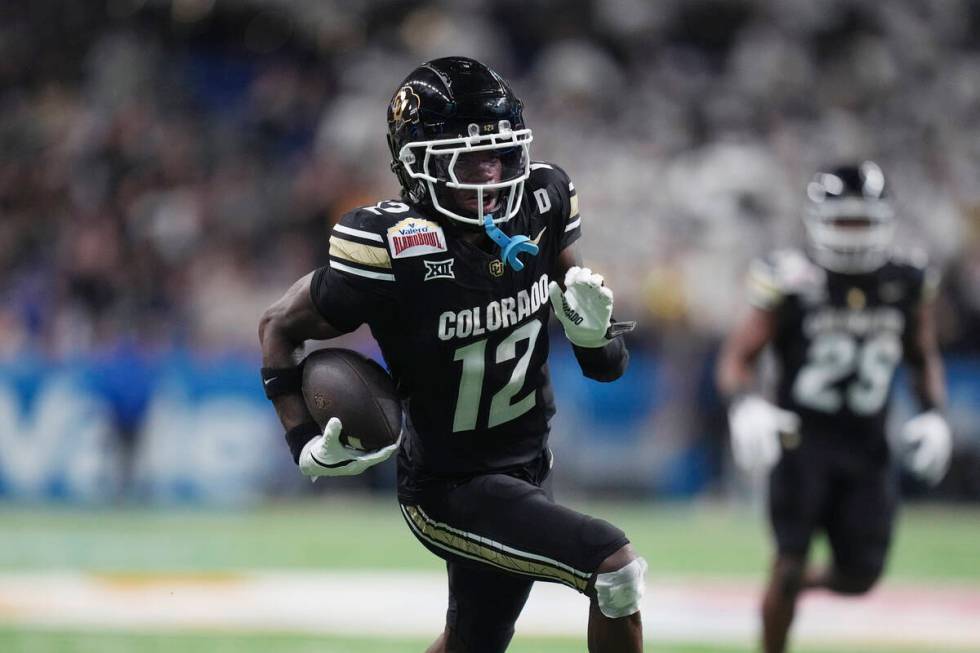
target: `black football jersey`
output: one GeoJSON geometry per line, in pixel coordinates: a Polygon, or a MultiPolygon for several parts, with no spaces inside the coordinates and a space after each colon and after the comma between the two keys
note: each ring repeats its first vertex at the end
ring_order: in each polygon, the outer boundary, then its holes
{"type": "Polygon", "coordinates": [[[540,247],[537,256],[520,256],[525,268],[518,272],[502,263],[497,246],[488,251],[457,236],[459,228],[400,201],[388,200],[344,215],[330,235],[329,264],[315,272],[311,292],[315,304],[329,324],[346,332],[368,323],[405,401],[410,425],[403,437],[402,456],[419,475],[453,477],[521,466],[538,457],[544,449],[554,405],[547,365],[550,308],[547,284],[555,277],[558,254],[581,235],[576,191],[563,170],[551,164],[533,162],[518,214],[500,227],[508,235],[525,234],[540,247]]]}
{"type": "Polygon", "coordinates": [[[893,256],[882,268],[867,274],[840,274],[820,268],[802,250],[779,250],[766,258],[754,261],[749,272],[749,295],[751,304],[776,313],[777,325],[772,345],[780,369],[776,394],[778,405],[801,415],[804,433],[863,442],[875,446],[884,444],[885,421],[896,368],[917,331],[918,307],[933,294],[937,282],[922,258],[893,256]]]}

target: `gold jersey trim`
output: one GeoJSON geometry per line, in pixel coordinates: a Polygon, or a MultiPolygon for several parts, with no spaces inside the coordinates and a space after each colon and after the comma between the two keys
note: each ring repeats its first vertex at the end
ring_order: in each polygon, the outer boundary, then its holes
{"type": "Polygon", "coordinates": [[[329,238],[329,254],[338,258],[377,268],[391,269],[391,261],[386,248],[366,245],[342,239],[333,235],[329,238]]]}
{"type": "Polygon", "coordinates": [[[506,571],[560,582],[581,592],[585,592],[592,574],[573,569],[562,563],[511,548],[482,536],[465,532],[434,521],[417,506],[406,506],[402,505],[401,509],[409,524],[418,537],[437,547],[459,556],[485,563],[506,571]],[[534,561],[517,555],[537,558],[534,561]]]}

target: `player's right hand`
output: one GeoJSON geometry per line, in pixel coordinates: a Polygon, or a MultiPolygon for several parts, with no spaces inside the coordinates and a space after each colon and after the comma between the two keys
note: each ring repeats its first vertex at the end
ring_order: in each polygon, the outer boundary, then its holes
{"type": "Polygon", "coordinates": [[[304,446],[299,459],[299,467],[302,473],[315,481],[319,476],[348,476],[360,474],[368,468],[389,458],[399,446],[400,438],[394,443],[376,451],[366,452],[345,446],[339,441],[343,423],[335,416],[327,422],[323,435],[313,438],[304,446]]]}
{"type": "Polygon", "coordinates": [[[941,414],[935,411],[927,411],[912,418],[902,428],[900,436],[904,449],[904,464],[914,473],[931,485],[937,485],[943,478],[949,468],[953,445],[952,435],[948,424],[941,414]]]}
{"type": "Polygon", "coordinates": [[[769,471],[778,461],[781,454],[780,433],[798,433],[800,428],[800,417],[795,413],[779,408],[761,397],[754,395],[749,395],[736,400],[729,409],[729,421],[733,456],[737,465],[744,471],[750,474],[757,474],[769,471]]]}

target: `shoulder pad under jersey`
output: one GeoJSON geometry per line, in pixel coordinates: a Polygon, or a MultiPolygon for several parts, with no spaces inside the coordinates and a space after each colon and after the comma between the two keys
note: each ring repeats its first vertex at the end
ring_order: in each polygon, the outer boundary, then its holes
{"type": "Polygon", "coordinates": [[[408,204],[394,200],[386,200],[374,205],[355,209],[343,215],[331,231],[329,242],[329,267],[350,275],[380,281],[394,281],[395,277],[392,268],[391,233],[399,222],[418,214],[408,204]]]}
{"type": "Polygon", "coordinates": [[[941,281],[941,275],[938,269],[930,264],[927,252],[921,248],[894,248],[890,254],[887,265],[893,269],[892,273],[906,280],[914,296],[918,297],[920,301],[928,302],[935,298],[941,281]]]}
{"type": "Polygon", "coordinates": [[[747,281],[747,287],[749,302],[756,307],[768,310],[776,309],[789,296],[796,294],[806,294],[813,291],[826,282],[826,273],[799,249],[788,248],[774,251],[767,256],[753,260],[750,266],[747,281]]]}
{"type": "Polygon", "coordinates": [[[548,214],[549,222],[558,233],[562,234],[562,243],[571,243],[580,234],[581,217],[579,211],[577,192],[567,173],[558,165],[547,162],[532,162],[530,165],[531,171],[525,191],[529,196],[530,206],[540,214],[548,214]]]}

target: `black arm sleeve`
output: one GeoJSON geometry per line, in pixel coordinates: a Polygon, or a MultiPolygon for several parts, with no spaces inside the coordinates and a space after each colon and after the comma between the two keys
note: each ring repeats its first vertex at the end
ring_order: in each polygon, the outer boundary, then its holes
{"type": "Polygon", "coordinates": [[[622,337],[618,337],[611,340],[604,347],[592,348],[587,348],[572,346],[576,358],[584,375],[588,378],[602,382],[611,382],[621,377],[626,371],[629,360],[629,352],[622,337]]]}

